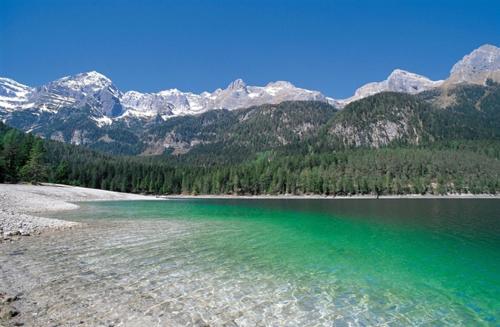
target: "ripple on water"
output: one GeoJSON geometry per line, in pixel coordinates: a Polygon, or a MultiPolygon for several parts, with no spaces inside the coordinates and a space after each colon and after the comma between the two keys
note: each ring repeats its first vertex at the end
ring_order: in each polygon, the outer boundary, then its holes
{"type": "MultiPolygon", "coordinates": [[[[292,281],[276,280],[275,275],[254,273],[249,265],[239,267],[237,271],[209,249],[197,247],[188,236],[193,228],[199,230],[203,224],[167,221],[137,222],[120,222],[92,225],[84,229],[74,230],[41,237],[24,239],[17,243],[7,244],[0,249],[0,287],[10,293],[22,293],[22,321],[29,325],[57,325],[74,326],[83,322],[87,325],[115,324],[128,326],[161,325],[194,325],[199,324],[253,326],[274,324],[297,325],[321,324],[330,325],[333,319],[341,320],[343,316],[335,312],[329,297],[319,298],[322,290],[318,288],[310,290],[297,288],[292,281]]],[[[348,305],[355,305],[354,300],[348,305]]]]}
{"type": "Polygon", "coordinates": [[[361,254],[354,249],[336,245],[335,249],[310,256],[336,256],[336,266],[306,261],[307,269],[297,270],[295,258],[266,257],[265,247],[291,247],[291,253],[300,252],[300,245],[294,245],[278,238],[261,237],[265,232],[262,226],[246,230],[247,225],[198,220],[158,220],[130,220],[90,221],[86,227],[40,237],[27,238],[0,247],[0,289],[15,294],[22,292],[20,321],[33,326],[59,325],[64,326],[86,325],[161,326],[209,325],[218,326],[259,326],[426,325],[467,325],[478,320],[474,308],[466,312],[461,305],[448,300],[440,284],[424,283],[417,288],[403,283],[394,287],[372,276],[359,277],[354,269],[347,274],[344,267],[361,254]],[[228,244],[222,243],[220,235],[237,235],[228,244]],[[440,307],[439,303],[450,303],[450,307],[440,307]],[[247,240],[239,239],[243,234],[247,240]]]}

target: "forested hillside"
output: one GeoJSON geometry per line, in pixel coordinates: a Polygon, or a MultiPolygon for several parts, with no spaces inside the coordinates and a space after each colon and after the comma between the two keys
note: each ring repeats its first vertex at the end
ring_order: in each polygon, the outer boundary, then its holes
{"type": "Polygon", "coordinates": [[[490,81],[486,86],[471,85],[461,85],[451,88],[439,88],[416,95],[388,92],[379,94],[351,103],[331,119],[327,124],[323,133],[319,135],[319,142],[326,142],[334,146],[379,148],[384,146],[401,144],[428,145],[438,141],[459,140],[472,140],[489,139],[500,140],[500,85],[490,81]]]}
{"type": "Polygon", "coordinates": [[[44,181],[126,192],[160,194],[301,194],[349,195],[353,194],[466,193],[496,193],[500,191],[500,141],[459,141],[436,143],[430,147],[409,146],[399,147],[388,147],[377,150],[364,148],[317,152],[311,149],[282,148],[275,151],[261,152],[251,160],[235,164],[211,164],[171,160],[164,157],[133,157],[111,156],[77,146],[43,140],[8,127],[0,123],[0,180],[4,182],[39,182],[44,181]]]}
{"type": "Polygon", "coordinates": [[[145,121],[123,120],[99,127],[89,121],[88,108],[76,110],[62,109],[48,122],[33,130],[33,135],[0,124],[0,182],[35,182],[45,181],[127,192],[165,194],[302,194],[347,195],[351,194],[466,193],[498,193],[500,188],[500,85],[490,81],[483,86],[462,84],[451,87],[438,88],[414,95],[390,92],[380,93],[351,103],[339,111],[327,103],[306,101],[284,102],[234,110],[212,110],[199,115],[182,116],[164,120],[160,118],[145,121]],[[79,146],[58,142],[76,136],[79,146]],[[46,140],[36,137],[43,129],[46,140]],[[130,156],[116,156],[108,152],[126,154],[130,156]],[[52,126],[60,133],[51,132],[52,126]]]}
{"type": "Polygon", "coordinates": [[[91,107],[85,106],[80,108],[62,107],[55,113],[33,109],[20,110],[9,113],[7,121],[10,126],[22,129],[47,139],[85,146],[92,149],[112,154],[129,155],[168,155],[171,160],[194,161],[201,163],[236,163],[251,159],[261,152],[279,149],[283,147],[304,149],[312,146],[315,152],[343,148],[360,147],[377,148],[395,145],[428,145],[434,142],[453,140],[480,140],[487,139],[500,140],[500,85],[489,80],[485,86],[462,84],[433,89],[416,95],[390,92],[381,93],[349,103],[342,111],[324,102],[304,101],[291,101],[234,110],[213,110],[197,115],[179,116],[165,120],[161,117],[123,117],[119,119],[96,121],[91,107]]]}
{"type": "Polygon", "coordinates": [[[333,106],[320,102],[313,102],[297,101],[295,102],[283,102],[276,105],[270,104],[232,111],[224,110],[216,110],[197,116],[178,117],[154,126],[148,131],[148,147],[152,152],[161,153],[164,146],[168,145],[167,152],[176,155],[193,151],[198,155],[209,153],[211,157],[221,156],[232,157],[232,161],[248,157],[249,152],[253,154],[304,140],[313,135],[335,114],[336,110],[333,106]],[[155,151],[155,144],[160,150],[155,151]]]}

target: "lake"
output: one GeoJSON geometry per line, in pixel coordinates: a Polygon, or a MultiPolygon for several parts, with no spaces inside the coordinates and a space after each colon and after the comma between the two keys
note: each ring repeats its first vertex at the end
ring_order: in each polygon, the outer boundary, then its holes
{"type": "Polygon", "coordinates": [[[56,213],[52,216],[87,222],[87,227],[29,238],[0,247],[0,288],[21,293],[22,319],[28,325],[78,325],[171,326],[375,326],[500,326],[500,199],[448,199],[312,200],[193,199],[187,200],[98,202],[81,204],[80,210],[56,213]]]}

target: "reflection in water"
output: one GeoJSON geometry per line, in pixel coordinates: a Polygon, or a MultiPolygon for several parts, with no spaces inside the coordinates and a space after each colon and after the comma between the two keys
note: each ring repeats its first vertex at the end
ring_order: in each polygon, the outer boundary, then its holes
{"type": "Polygon", "coordinates": [[[134,326],[155,325],[244,325],[330,326],[335,325],[495,325],[499,324],[500,292],[500,201],[496,200],[235,200],[192,200],[188,201],[118,202],[86,204],[79,210],[60,215],[88,222],[87,228],[27,239],[0,247],[0,289],[10,293],[23,292],[20,321],[30,325],[116,325],[134,326]]]}

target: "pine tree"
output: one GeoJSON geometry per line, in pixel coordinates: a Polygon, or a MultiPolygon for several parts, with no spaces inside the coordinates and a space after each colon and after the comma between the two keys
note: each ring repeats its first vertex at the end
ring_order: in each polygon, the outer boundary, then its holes
{"type": "Polygon", "coordinates": [[[29,158],[26,164],[22,167],[21,172],[21,176],[24,181],[34,184],[38,184],[47,178],[46,168],[43,162],[43,158],[44,152],[43,143],[41,140],[37,140],[32,147],[29,153],[29,158]]]}
{"type": "Polygon", "coordinates": [[[54,179],[55,177],[55,182],[60,183],[66,183],[68,179],[69,169],[67,161],[61,161],[57,167],[56,169],[54,179]]]}

